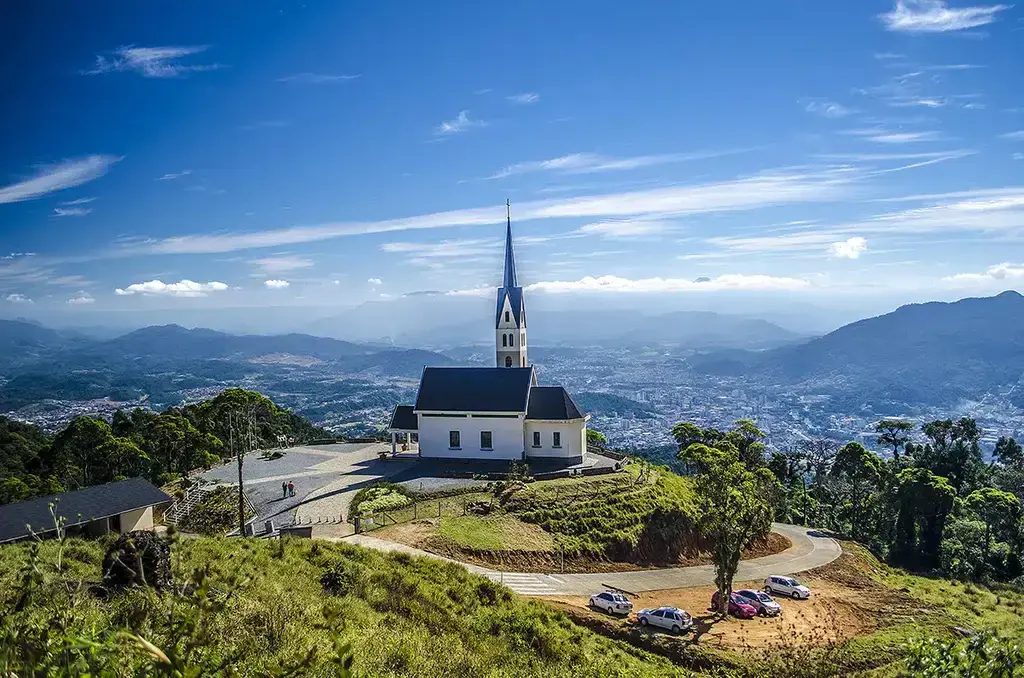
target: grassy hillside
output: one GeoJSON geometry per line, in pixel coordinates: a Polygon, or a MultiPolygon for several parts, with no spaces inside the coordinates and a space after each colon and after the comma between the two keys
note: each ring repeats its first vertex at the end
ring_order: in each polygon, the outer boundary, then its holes
{"type": "Polygon", "coordinates": [[[516,598],[505,589],[452,564],[309,540],[286,540],[281,554],[276,543],[246,540],[198,539],[175,542],[172,557],[177,587],[161,594],[139,590],[121,594],[98,589],[105,542],[70,540],[63,549],[54,541],[42,543],[34,560],[32,545],[0,546],[0,675],[28,675],[27,666],[44,673],[48,664],[73,667],[59,675],[139,675],[152,671],[163,655],[199,670],[192,675],[341,675],[338,658],[350,657],[354,676],[678,676],[691,675],[662,658],[576,626],[568,617],[539,603],[516,598]],[[152,644],[147,650],[130,632],[152,644]],[[236,667],[232,674],[221,665],[236,667]]]}

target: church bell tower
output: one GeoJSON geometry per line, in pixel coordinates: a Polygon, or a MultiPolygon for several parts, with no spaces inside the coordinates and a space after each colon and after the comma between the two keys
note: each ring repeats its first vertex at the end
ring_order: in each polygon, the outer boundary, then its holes
{"type": "Polygon", "coordinates": [[[510,203],[506,201],[507,223],[505,249],[503,286],[497,290],[496,319],[496,362],[498,367],[528,367],[527,348],[526,315],[522,289],[517,282],[510,218],[510,203]]]}

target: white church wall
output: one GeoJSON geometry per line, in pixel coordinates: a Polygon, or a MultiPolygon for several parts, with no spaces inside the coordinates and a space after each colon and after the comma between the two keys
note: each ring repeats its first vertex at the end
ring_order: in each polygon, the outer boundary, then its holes
{"type": "Polygon", "coordinates": [[[535,458],[573,459],[582,457],[586,444],[585,421],[581,419],[574,421],[558,421],[526,420],[525,433],[525,441],[527,458],[535,458]],[[554,432],[560,433],[561,442],[560,447],[554,447],[553,442],[554,432]],[[540,446],[534,446],[534,432],[540,433],[540,446]]]}
{"type": "Polygon", "coordinates": [[[418,414],[418,422],[420,457],[428,458],[520,460],[523,454],[523,417],[490,417],[482,415],[466,416],[431,416],[418,414]],[[460,449],[450,449],[449,444],[449,433],[454,430],[460,431],[460,449]],[[481,431],[491,431],[492,450],[481,449],[481,431]]]}

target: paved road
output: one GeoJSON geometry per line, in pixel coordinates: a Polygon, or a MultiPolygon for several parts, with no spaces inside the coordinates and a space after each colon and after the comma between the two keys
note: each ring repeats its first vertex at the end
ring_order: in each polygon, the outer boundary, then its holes
{"type": "MultiPolygon", "coordinates": [[[[470,571],[504,584],[517,593],[528,595],[590,595],[605,588],[612,587],[634,593],[656,590],[702,586],[714,583],[714,569],[711,565],[613,573],[552,574],[499,572],[478,566],[460,563],[470,571]]],[[[790,575],[827,564],[839,557],[842,549],[836,541],[813,530],[801,527],[775,523],[773,530],[788,537],[792,543],[791,548],[777,554],[740,562],[736,581],[761,580],[770,575],[790,575]]],[[[384,551],[400,551],[455,562],[441,556],[400,544],[361,534],[344,538],[345,542],[384,551]]]]}

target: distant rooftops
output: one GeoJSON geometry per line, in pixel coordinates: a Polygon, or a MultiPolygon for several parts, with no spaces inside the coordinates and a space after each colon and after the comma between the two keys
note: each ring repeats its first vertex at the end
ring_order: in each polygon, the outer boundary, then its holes
{"type": "Polygon", "coordinates": [[[15,541],[55,530],[54,519],[50,512],[49,505],[54,502],[54,515],[66,520],[65,527],[70,527],[118,515],[135,510],[171,502],[171,497],[143,478],[132,478],[70,492],[0,506],[0,543],[15,541]]]}

